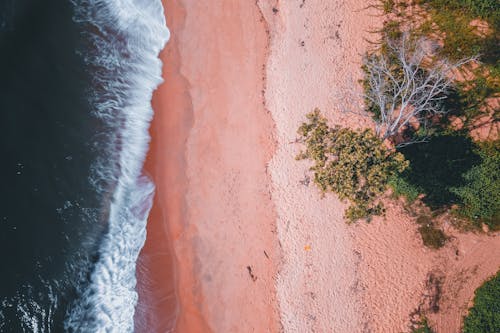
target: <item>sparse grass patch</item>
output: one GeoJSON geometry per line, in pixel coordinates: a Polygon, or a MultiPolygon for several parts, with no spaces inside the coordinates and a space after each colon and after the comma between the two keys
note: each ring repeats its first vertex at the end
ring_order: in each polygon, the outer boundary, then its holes
{"type": "Polygon", "coordinates": [[[387,39],[397,40],[397,39],[401,38],[402,34],[401,27],[400,23],[396,21],[390,21],[386,23],[382,29],[382,35],[387,39]]]}
{"type": "Polygon", "coordinates": [[[424,246],[429,247],[434,249],[438,249],[445,245],[447,238],[443,231],[436,226],[433,221],[431,216],[423,214],[417,217],[416,222],[419,226],[418,230],[421,236],[424,246]]]}
{"type": "Polygon", "coordinates": [[[431,9],[441,12],[458,14],[458,13],[471,18],[478,18],[486,20],[489,23],[493,25],[500,23],[500,3],[496,0],[417,0],[418,4],[427,6],[431,9]]]}
{"type": "Polygon", "coordinates": [[[427,247],[433,248],[434,249],[438,249],[445,245],[447,238],[443,231],[437,228],[431,223],[422,225],[418,228],[418,230],[422,238],[423,244],[427,247]]]}
{"type": "Polygon", "coordinates": [[[421,215],[416,219],[416,223],[420,225],[428,225],[432,224],[432,218],[430,216],[426,215],[421,215]]]}

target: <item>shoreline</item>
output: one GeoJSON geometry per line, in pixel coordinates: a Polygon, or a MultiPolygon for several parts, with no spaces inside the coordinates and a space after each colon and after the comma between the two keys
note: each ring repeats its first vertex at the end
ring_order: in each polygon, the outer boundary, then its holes
{"type": "Polygon", "coordinates": [[[155,113],[151,128],[152,141],[145,169],[152,177],[156,185],[156,197],[148,224],[148,236],[141,257],[141,268],[138,272],[139,305],[136,314],[136,330],[143,331],[153,328],[162,332],[175,321],[175,332],[229,331],[236,329],[264,331],[276,331],[279,324],[274,287],[276,245],[273,235],[274,223],[265,165],[272,155],[271,120],[264,107],[263,95],[264,83],[262,73],[266,58],[268,38],[263,21],[255,4],[227,4],[208,6],[178,1],[163,1],[171,37],[160,57],[164,63],[163,73],[164,83],[157,88],[152,102],[155,113]],[[155,257],[159,248],[163,255],[148,262],[148,257],[155,257]],[[176,316],[167,316],[169,322],[161,321],[174,310],[176,316]],[[229,55],[228,64],[220,62],[229,55]],[[151,285],[160,287],[148,292],[151,285]],[[148,273],[148,284],[142,283],[148,273]],[[166,276],[170,273],[176,277],[172,279],[166,276]],[[168,262],[168,269],[160,268],[168,262]],[[153,326],[159,320],[161,327],[153,326]],[[232,82],[239,82],[237,88],[232,82]]]}
{"type": "Polygon", "coordinates": [[[208,327],[201,313],[202,296],[199,290],[195,290],[196,283],[192,255],[192,251],[187,244],[182,250],[182,256],[179,256],[180,249],[175,247],[189,231],[185,229],[186,220],[184,214],[186,207],[185,194],[187,190],[186,163],[186,142],[193,124],[193,113],[188,81],[181,73],[182,59],[179,48],[179,40],[184,28],[186,13],[180,1],[163,1],[164,11],[168,26],[171,32],[171,38],[160,54],[163,65],[162,76],[164,80],[154,93],[152,103],[155,114],[150,131],[152,140],[145,167],[146,172],[150,174],[156,186],[156,192],[152,211],[148,220],[147,239],[140,258],[154,257],[156,261],[151,260],[144,270],[144,279],[149,283],[139,287],[139,310],[144,307],[146,311],[139,311],[136,322],[147,321],[144,326],[136,325],[137,331],[150,332],[152,327],[157,331],[186,331],[193,330],[201,332],[209,332],[208,327]]]}

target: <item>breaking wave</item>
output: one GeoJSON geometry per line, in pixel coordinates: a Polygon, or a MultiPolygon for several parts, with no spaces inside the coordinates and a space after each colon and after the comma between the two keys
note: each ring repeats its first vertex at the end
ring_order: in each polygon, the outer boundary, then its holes
{"type": "Polygon", "coordinates": [[[152,92],[161,82],[161,62],[157,56],[169,38],[161,0],[72,0],[75,6],[74,20],[83,26],[86,47],[79,51],[92,75],[92,90],[87,93],[95,115],[104,125],[100,136],[94,143],[101,157],[94,163],[91,182],[99,192],[109,194],[110,202],[106,215],[108,231],[100,243],[99,254],[90,276],[90,282],[81,287],[78,299],[70,306],[64,324],[66,330],[72,332],[132,332],[134,328],[134,312],[138,297],[136,290],[136,261],[146,237],[146,224],[154,192],[154,185],[142,172],[144,162],[150,139],[148,131],[153,112],[151,105],[152,92]]]}

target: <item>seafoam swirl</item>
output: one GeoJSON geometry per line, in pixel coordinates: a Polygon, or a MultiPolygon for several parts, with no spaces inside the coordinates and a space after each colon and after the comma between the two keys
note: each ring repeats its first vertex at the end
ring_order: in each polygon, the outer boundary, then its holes
{"type": "Polygon", "coordinates": [[[137,257],[145,241],[147,215],[151,207],[154,190],[154,184],[142,174],[143,164],[150,140],[148,130],[153,113],[151,102],[152,93],[161,81],[161,62],[157,56],[169,37],[161,0],[73,0],[75,7],[75,21],[84,25],[86,46],[80,53],[84,58],[93,79],[93,87],[88,96],[95,115],[105,122],[104,134],[96,141],[100,146],[101,158],[94,163],[92,182],[99,190],[112,192],[108,213],[108,232],[100,244],[99,257],[90,277],[90,282],[80,293],[80,297],[69,310],[65,323],[66,330],[77,332],[132,332],[134,328],[134,311],[137,300],[135,269],[137,257]]]}

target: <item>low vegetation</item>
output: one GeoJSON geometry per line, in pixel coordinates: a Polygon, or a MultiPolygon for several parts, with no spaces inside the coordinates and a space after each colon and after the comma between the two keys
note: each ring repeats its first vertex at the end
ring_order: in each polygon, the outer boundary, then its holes
{"type": "Polygon", "coordinates": [[[469,62],[474,58],[466,58],[453,62],[446,59],[433,59],[432,55],[434,46],[430,41],[422,37],[416,38],[405,32],[398,38],[385,38],[378,52],[373,52],[366,55],[363,61],[363,68],[365,75],[364,83],[366,107],[374,122],[377,135],[383,140],[390,140],[397,148],[426,140],[430,125],[447,112],[443,102],[450,93],[452,86],[452,72],[469,62]]]}
{"type": "Polygon", "coordinates": [[[341,200],[347,199],[351,204],[345,213],[347,219],[351,222],[360,219],[368,219],[372,216],[382,214],[384,210],[383,206],[379,199],[380,195],[386,191],[389,180],[394,175],[403,171],[408,165],[401,154],[390,150],[386,148],[372,130],[357,131],[345,128],[329,127],[326,120],[318,109],[307,115],[307,121],[301,125],[298,131],[301,140],[305,145],[305,149],[298,155],[297,159],[310,159],[313,163],[311,170],[314,174],[314,182],[324,194],[330,191],[337,194],[341,200]]]}
{"type": "Polygon", "coordinates": [[[416,201],[419,196],[421,192],[418,187],[404,179],[401,174],[396,174],[389,179],[389,186],[392,188],[394,197],[405,197],[408,203],[410,204],[416,201]]]}
{"type": "Polygon", "coordinates": [[[491,98],[500,97],[500,50],[498,46],[500,42],[500,2],[495,0],[415,0],[411,1],[403,0],[380,0],[378,6],[388,17],[381,32],[383,41],[388,38],[395,39],[401,38],[403,32],[409,34],[415,39],[424,38],[439,46],[433,53],[439,58],[455,61],[466,58],[474,58],[478,60],[471,65],[460,67],[461,77],[460,82],[455,82],[455,98],[448,98],[445,102],[451,114],[459,116],[464,122],[467,128],[473,128],[476,124],[477,117],[488,116],[497,130],[500,117],[500,108],[490,103],[491,98]]]}
{"type": "MultiPolygon", "coordinates": [[[[417,0],[413,1],[381,0],[379,7],[387,15],[380,42],[364,59],[366,107],[378,128],[383,121],[390,125],[393,119],[408,119],[396,126],[384,127],[397,129],[386,136],[409,163],[409,167],[401,174],[393,174],[389,182],[395,196],[404,196],[410,204],[419,198],[433,211],[452,211],[460,218],[463,229],[481,228],[484,223],[492,230],[500,230],[500,144],[497,138],[500,113],[497,103],[491,102],[500,96],[500,2],[491,0],[417,0]],[[489,127],[486,143],[472,140],[471,131],[485,124],[489,127]],[[419,86],[428,87],[434,93],[429,93],[419,86]],[[423,96],[415,96],[414,91],[422,92],[423,96]],[[456,119],[461,125],[456,127],[456,119]]],[[[425,244],[435,247],[443,243],[443,235],[432,225],[419,228],[425,244]]]]}
{"type": "Polygon", "coordinates": [[[443,231],[436,227],[431,223],[430,224],[426,224],[419,227],[418,230],[421,236],[424,245],[430,248],[438,249],[445,245],[447,238],[443,231]]]}
{"type": "MultiPolygon", "coordinates": [[[[300,127],[299,134],[306,148],[297,158],[313,160],[314,181],[323,193],[330,191],[351,203],[345,214],[349,221],[381,215],[384,211],[380,198],[389,185],[395,197],[405,196],[408,204],[422,204],[436,216],[444,212],[453,212],[460,222],[455,224],[465,229],[480,229],[486,224],[490,230],[500,230],[500,141],[498,137],[500,110],[497,102],[500,94],[500,2],[492,0],[379,0],[379,7],[387,15],[380,39],[373,49],[365,55],[363,64],[364,80],[365,115],[373,120],[374,130],[356,131],[337,127],[331,128],[317,110],[307,116],[308,121],[300,127]],[[479,142],[470,133],[485,124],[490,128],[486,142],[479,142]]],[[[426,246],[437,249],[445,244],[446,236],[433,221],[420,224],[419,231],[426,246]]]]}
{"type": "Polygon", "coordinates": [[[411,333],[434,333],[434,331],[429,327],[427,319],[428,318],[422,317],[420,321],[414,325],[413,326],[411,329],[411,333]]]}
{"type": "Polygon", "coordinates": [[[496,275],[486,282],[479,288],[476,290],[473,307],[469,309],[469,314],[465,317],[463,332],[466,333],[475,333],[500,332],[500,270],[496,275]]]}
{"type": "Polygon", "coordinates": [[[475,226],[480,227],[482,223],[486,224],[490,229],[495,230],[500,229],[500,140],[484,143],[478,145],[477,152],[480,157],[480,162],[463,174],[464,185],[450,190],[456,195],[461,206],[456,210],[460,215],[469,219],[475,226]]]}
{"type": "Polygon", "coordinates": [[[484,223],[492,230],[498,230],[500,226],[500,141],[484,142],[474,142],[469,137],[459,133],[434,135],[428,143],[404,147],[399,150],[409,162],[410,166],[401,174],[390,180],[390,184],[396,196],[405,196],[410,203],[423,194],[422,202],[435,211],[457,207],[451,210],[459,217],[467,220],[463,227],[480,229],[484,223]]]}

